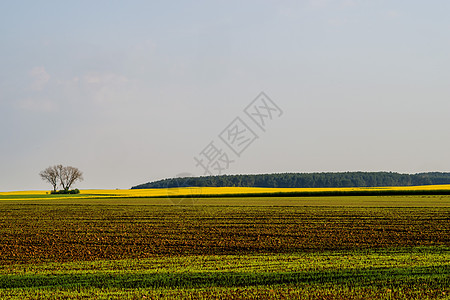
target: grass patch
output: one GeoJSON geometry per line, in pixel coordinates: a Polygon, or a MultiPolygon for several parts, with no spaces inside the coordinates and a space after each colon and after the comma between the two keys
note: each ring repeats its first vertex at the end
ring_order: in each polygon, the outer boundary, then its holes
{"type": "Polygon", "coordinates": [[[206,296],[221,295],[224,299],[239,290],[242,298],[255,294],[260,296],[269,291],[268,295],[274,298],[286,292],[298,298],[305,293],[323,293],[327,291],[339,291],[345,296],[367,294],[367,289],[373,289],[406,295],[423,295],[431,294],[442,296],[449,292],[450,248],[422,248],[373,251],[346,251],[318,253],[299,253],[268,255],[249,255],[158,257],[141,260],[102,261],[71,263],[50,263],[35,265],[15,265],[2,268],[0,272],[0,296],[40,295],[48,298],[65,292],[74,297],[88,293],[106,297],[114,290],[117,297],[137,295],[172,297],[181,299],[188,295],[201,295],[206,296]]]}

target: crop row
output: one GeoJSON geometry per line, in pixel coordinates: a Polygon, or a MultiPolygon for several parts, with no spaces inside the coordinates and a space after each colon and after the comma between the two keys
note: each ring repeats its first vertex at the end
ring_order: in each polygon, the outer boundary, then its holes
{"type": "Polygon", "coordinates": [[[11,204],[1,206],[0,225],[0,264],[27,263],[43,261],[65,261],[154,257],[156,255],[182,255],[199,254],[203,255],[265,253],[289,253],[309,251],[341,250],[450,245],[450,210],[446,208],[398,208],[300,207],[213,207],[153,206],[49,205],[23,205],[11,204]]]}

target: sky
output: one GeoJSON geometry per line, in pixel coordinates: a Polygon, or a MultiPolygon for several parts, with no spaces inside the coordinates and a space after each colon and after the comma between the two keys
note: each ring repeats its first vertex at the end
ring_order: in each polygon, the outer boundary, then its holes
{"type": "Polygon", "coordinates": [[[448,115],[450,111],[450,18],[450,1],[325,0],[191,1],[44,1],[0,1],[0,191],[23,190],[44,190],[52,188],[37,175],[48,166],[59,164],[74,166],[83,172],[85,180],[75,185],[81,189],[125,189],[141,183],[189,174],[202,175],[301,172],[382,171],[409,173],[431,171],[450,171],[450,143],[448,115]]]}

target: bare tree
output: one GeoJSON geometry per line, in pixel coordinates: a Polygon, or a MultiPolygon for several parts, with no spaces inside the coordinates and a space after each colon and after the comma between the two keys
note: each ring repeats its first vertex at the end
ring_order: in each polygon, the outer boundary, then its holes
{"type": "Polygon", "coordinates": [[[60,164],[48,168],[43,171],[39,174],[43,180],[45,180],[52,184],[54,192],[58,184],[59,183],[64,190],[68,191],[74,182],[83,180],[82,172],[77,168],[70,166],[64,166],[60,164]]]}
{"type": "Polygon", "coordinates": [[[51,166],[40,172],[39,174],[42,179],[50,183],[53,187],[53,191],[56,191],[56,188],[58,184],[59,174],[58,170],[56,166],[51,166]]]}
{"type": "Polygon", "coordinates": [[[60,165],[56,165],[55,167],[57,170],[59,182],[64,190],[66,190],[64,181],[63,181],[62,177],[63,177],[62,175],[64,172],[65,167],[63,165],[59,164],[60,165]]]}
{"type": "Polygon", "coordinates": [[[69,190],[73,183],[77,181],[82,181],[83,179],[82,172],[77,168],[70,166],[65,167],[61,165],[59,165],[55,167],[57,167],[59,175],[59,180],[61,185],[64,190],[69,190]]]}

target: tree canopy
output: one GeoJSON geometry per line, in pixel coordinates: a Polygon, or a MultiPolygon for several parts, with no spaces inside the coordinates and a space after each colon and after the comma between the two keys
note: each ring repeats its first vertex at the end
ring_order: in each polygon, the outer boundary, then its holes
{"type": "Polygon", "coordinates": [[[314,188],[337,187],[369,187],[392,186],[407,186],[445,184],[450,184],[450,173],[435,172],[411,174],[403,174],[392,172],[342,172],[338,173],[290,173],[247,175],[227,175],[179,178],[172,178],[146,183],[132,187],[132,189],[180,187],[180,184],[186,187],[190,186],[215,187],[260,187],[283,188],[314,188]]]}
{"type": "Polygon", "coordinates": [[[44,170],[39,173],[40,177],[51,184],[53,188],[53,192],[56,192],[56,187],[57,189],[58,184],[62,187],[63,191],[69,191],[71,186],[77,181],[83,181],[83,175],[81,171],[77,168],[70,166],[64,166],[60,164],[58,165],[50,166],[44,170]]]}

